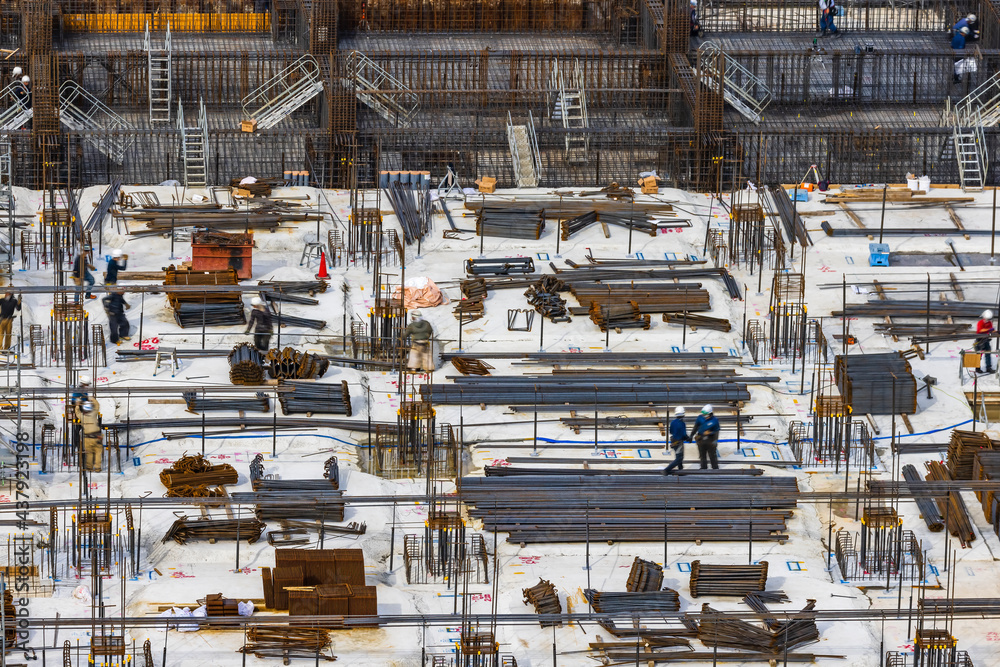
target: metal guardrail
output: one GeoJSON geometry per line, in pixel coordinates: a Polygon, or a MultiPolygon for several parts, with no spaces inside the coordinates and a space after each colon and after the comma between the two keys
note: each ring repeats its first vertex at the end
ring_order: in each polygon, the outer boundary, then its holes
{"type": "Polygon", "coordinates": [[[86,140],[118,164],[122,164],[126,152],[134,141],[126,132],[136,128],[73,80],[66,80],[60,87],[59,92],[60,106],[59,110],[60,122],[68,128],[77,131],[115,131],[99,135],[92,132],[86,140]]]}
{"type": "Polygon", "coordinates": [[[771,93],[762,80],[734,59],[730,58],[714,43],[706,42],[699,47],[699,58],[702,80],[708,87],[721,93],[726,101],[743,116],[755,123],[759,123],[765,110],[771,101],[771,93]],[[722,90],[717,90],[720,77],[722,90]]]}
{"type": "Polygon", "coordinates": [[[275,125],[324,90],[320,66],[313,56],[306,54],[281,71],[242,100],[243,118],[257,120],[257,129],[267,129],[275,125]]]}
{"type": "Polygon", "coordinates": [[[405,84],[396,79],[371,59],[356,50],[348,56],[346,63],[347,75],[352,84],[357,86],[356,95],[359,100],[374,110],[387,121],[406,127],[411,121],[419,108],[419,99],[405,84]]]}
{"type": "Polygon", "coordinates": [[[21,92],[20,96],[17,92],[25,90],[20,82],[13,82],[0,92],[0,103],[8,105],[6,109],[0,113],[0,131],[20,129],[26,122],[32,118],[33,114],[29,98],[21,92]]]}

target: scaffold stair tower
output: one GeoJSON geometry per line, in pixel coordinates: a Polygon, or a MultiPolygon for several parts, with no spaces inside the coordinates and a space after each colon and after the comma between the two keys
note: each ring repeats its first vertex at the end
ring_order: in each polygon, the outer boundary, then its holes
{"type": "Polygon", "coordinates": [[[550,80],[553,98],[551,118],[561,122],[566,132],[565,137],[566,159],[569,164],[584,164],[588,161],[589,145],[589,138],[587,134],[589,123],[584,82],[582,69],[578,60],[574,61],[572,68],[566,70],[560,67],[558,59],[553,64],[550,80]]]}
{"type": "Polygon", "coordinates": [[[127,150],[134,139],[133,133],[136,128],[73,80],[67,80],[59,87],[59,121],[70,130],[88,133],[88,142],[117,164],[122,164],[127,150]]]}
{"type": "Polygon", "coordinates": [[[721,93],[725,101],[744,117],[756,124],[760,122],[764,111],[770,103],[772,98],[770,90],[765,86],[762,80],[745,67],[724,54],[718,46],[710,42],[705,42],[698,49],[701,82],[716,93],[721,93]]]}
{"type": "Polygon", "coordinates": [[[540,181],[541,165],[534,125],[533,116],[529,110],[529,119],[527,125],[515,125],[509,111],[507,119],[507,135],[510,148],[513,168],[517,187],[537,187],[540,181]]]}
{"type": "Polygon", "coordinates": [[[243,118],[247,120],[256,120],[256,130],[268,129],[275,126],[321,93],[324,88],[319,64],[312,55],[304,55],[242,100],[243,118]]]}
{"type": "Polygon", "coordinates": [[[145,39],[144,44],[148,59],[148,88],[150,124],[169,124],[171,117],[171,108],[172,86],[171,82],[172,68],[171,29],[168,21],[162,49],[153,46],[148,22],[146,26],[145,39]]]}
{"type": "Polygon", "coordinates": [[[352,51],[347,61],[348,84],[355,88],[357,99],[380,115],[384,119],[395,126],[404,127],[410,123],[418,109],[419,101],[416,95],[404,84],[393,77],[375,62],[360,52],[352,51]]]}

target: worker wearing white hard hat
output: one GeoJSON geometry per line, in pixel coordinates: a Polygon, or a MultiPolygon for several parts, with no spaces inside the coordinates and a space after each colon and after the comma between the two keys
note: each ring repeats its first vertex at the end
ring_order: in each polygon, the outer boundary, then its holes
{"type": "Polygon", "coordinates": [[[103,434],[100,424],[100,407],[96,397],[87,397],[76,405],[75,414],[82,431],[83,441],[83,466],[86,471],[93,472],[101,472],[103,462],[103,434]]]}
{"type": "Polygon", "coordinates": [[[408,312],[412,320],[404,329],[402,333],[404,340],[409,336],[410,342],[410,349],[407,364],[408,370],[430,372],[435,368],[433,353],[433,342],[434,332],[431,324],[423,319],[419,310],[413,310],[408,312]]]}
{"type": "Polygon", "coordinates": [[[663,474],[668,476],[674,469],[683,470],[684,450],[684,444],[691,441],[691,437],[688,435],[686,425],[684,420],[685,414],[685,410],[681,405],[674,409],[674,418],[671,422],[669,428],[669,445],[674,454],[674,460],[664,469],[663,474]]]}
{"type": "Polygon", "coordinates": [[[981,352],[981,361],[985,359],[985,369],[980,368],[976,372],[988,374],[993,373],[993,363],[991,349],[991,338],[994,331],[993,319],[994,313],[990,310],[985,310],[976,325],[976,332],[978,337],[975,343],[975,350],[981,352]]]}
{"type": "Polygon", "coordinates": [[[112,250],[111,255],[111,259],[108,263],[105,278],[105,285],[116,285],[119,277],[119,272],[127,269],[128,254],[124,254],[122,250],[117,248],[112,250]]]}
{"type": "Polygon", "coordinates": [[[21,67],[17,66],[12,71],[12,76],[13,80],[18,81],[23,74],[23,71],[21,67]]]}
{"type": "Polygon", "coordinates": [[[717,447],[720,425],[713,412],[713,407],[707,403],[703,408],[693,427],[693,437],[698,445],[701,469],[707,469],[710,461],[713,469],[719,469],[717,447]]]}
{"type": "Polygon", "coordinates": [[[273,330],[273,320],[272,315],[262,299],[258,297],[251,298],[251,306],[253,307],[245,333],[249,334],[253,331],[255,346],[262,353],[268,351],[270,338],[273,330]]]}

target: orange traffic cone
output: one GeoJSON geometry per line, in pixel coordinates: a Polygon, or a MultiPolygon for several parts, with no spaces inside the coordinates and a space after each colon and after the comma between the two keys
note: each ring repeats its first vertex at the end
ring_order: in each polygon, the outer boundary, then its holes
{"type": "Polygon", "coordinates": [[[325,250],[321,250],[321,257],[320,270],[318,274],[316,274],[316,278],[322,280],[328,280],[330,277],[327,268],[327,264],[325,254],[325,250]]]}

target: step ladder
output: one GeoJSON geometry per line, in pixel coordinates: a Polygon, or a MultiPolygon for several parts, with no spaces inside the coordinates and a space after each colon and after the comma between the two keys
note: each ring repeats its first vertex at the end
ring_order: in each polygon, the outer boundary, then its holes
{"type": "Polygon", "coordinates": [[[538,187],[540,180],[541,164],[535,132],[533,116],[529,110],[529,121],[527,125],[514,125],[510,111],[507,115],[507,136],[511,153],[513,170],[517,187],[538,187]]]}
{"type": "Polygon", "coordinates": [[[172,86],[171,80],[172,68],[172,56],[170,23],[167,24],[163,48],[154,48],[151,40],[149,22],[146,26],[144,44],[148,59],[148,81],[149,115],[151,125],[169,123],[171,118],[171,108],[172,86]]]}
{"type": "Polygon", "coordinates": [[[135,127],[74,81],[68,79],[59,87],[59,122],[71,130],[86,133],[86,140],[115,163],[122,164],[126,152],[133,142],[135,127]]]}
{"type": "Polygon", "coordinates": [[[19,97],[16,93],[24,90],[21,82],[13,82],[0,92],[0,104],[5,108],[0,114],[0,131],[9,131],[21,129],[33,115],[33,110],[29,102],[23,96],[19,97]]]}
{"type": "Polygon", "coordinates": [[[185,188],[207,187],[208,138],[207,133],[207,116],[203,99],[199,103],[199,111],[196,125],[190,128],[186,124],[182,100],[178,100],[178,125],[181,135],[181,157],[184,169],[185,188]]]}
{"type": "Polygon", "coordinates": [[[575,60],[571,69],[561,68],[558,59],[555,59],[550,77],[550,87],[553,99],[551,118],[561,122],[566,131],[565,138],[566,160],[571,164],[583,164],[587,162],[589,150],[589,137],[587,133],[589,122],[582,69],[579,60],[575,60]]]}
{"type": "Polygon", "coordinates": [[[276,125],[321,93],[324,89],[320,66],[312,55],[304,55],[242,100],[243,120],[257,120],[257,130],[268,129],[276,125]]]}
{"type": "Polygon", "coordinates": [[[989,164],[983,127],[978,122],[978,114],[973,114],[958,120],[953,130],[953,145],[958,165],[962,189],[967,192],[983,191],[989,164]],[[958,123],[969,123],[964,126],[958,123]]]}
{"type": "Polygon", "coordinates": [[[176,371],[180,369],[176,348],[170,347],[161,347],[156,350],[154,371],[153,376],[155,377],[162,364],[168,364],[171,371],[171,377],[175,376],[176,371]]]}
{"type": "Polygon", "coordinates": [[[723,53],[715,43],[705,42],[698,48],[698,70],[701,80],[709,89],[721,94],[726,102],[747,119],[758,125],[763,113],[772,100],[771,92],[761,79],[744,66],[723,53]]]}
{"type": "Polygon", "coordinates": [[[384,119],[398,127],[405,127],[411,122],[419,107],[419,101],[416,95],[405,85],[393,77],[385,70],[365,55],[357,51],[352,51],[346,61],[347,84],[354,89],[357,99],[380,115],[384,119]]]}

